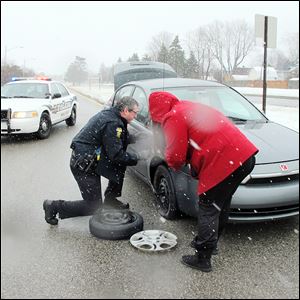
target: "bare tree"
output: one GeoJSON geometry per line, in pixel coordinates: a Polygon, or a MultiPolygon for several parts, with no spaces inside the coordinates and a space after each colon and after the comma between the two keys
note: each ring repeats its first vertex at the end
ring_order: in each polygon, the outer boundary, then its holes
{"type": "Polygon", "coordinates": [[[113,68],[112,66],[108,67],[103,63],[101,63],[98,76],[99,76],[100,83],[101,82],[103,83],[108,82],[112,82],[113,78],[112,74],[113,74],[112,68],[113,68]]]}
{"type": "Polygon", "coordinates": [[[194,53],[197,63],[198,70],[197,71],[198,76],[203,79],[207,79],[210,73],[211,64],[213,59],[214,59],[211,50],[210,40],[207,32],[207,28],[203,27],[199,27],[199,28],[195,30],[188,33],[186,37],[186,41],[185,42],[189,50],[194,53]]]}
{"type": "Polygon", "coordinates": [[[290,61],[294,66],[299,65],[299,32],[295,33],[290,33],[286,38],[286,42],[288,46],[288,58],[290,61]]]}
{"type": "Polygon", "coordinates": [[[173,40],[173,34],[165,31],[161,32],[152,38],[151,42],[148,44],[147,48],[148,54],[151,58],[153,61],[157,61],[162,45],[166,45],[164,46],[168,49],[171,44],[173,40]]]}
{"type": "Polygon", "coordinates": [[[254,45],[254,34],[253,30],[245,21],[241,20],[226,22],[222,22],[216,21],[208,26],[208,34],[210,42],[211,48],[212,53],[214,57],[219,63],[222,69],[229,77],[234,72],[237,67],[241,64],[252,49],[254,45]]]}
{"type": "Polygon", "coordinates": [[[10,81],[12,77],[22,77],[23,73],[23,72],[22,68],[16,65],[12,65],[8,64],[4,63],[6,64],[1,64],[1,86],[6,83],[10,81]]]}

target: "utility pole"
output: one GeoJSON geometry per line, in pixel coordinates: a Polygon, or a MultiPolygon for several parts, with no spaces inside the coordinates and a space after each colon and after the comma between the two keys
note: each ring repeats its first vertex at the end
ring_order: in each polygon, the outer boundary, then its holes
{"type": "Polygon", "coordinates": [[[267,85],[267,48],[276,48],[277,36],[277,18],[269,16],[260,15],[256,14],[258,15],[255,15],[255,36],[258,38],[263,38],[264,44],[264,50],[263,73],[263,90],[262,109],[265,114],[266,112],[266,107],[267,85]]]}
{"type": "Polygon", "coordinates": [[[268,16],[265,16],[264,19],[264,58],[263,67],[264,65],[263,72],[263,94],[262,109],[265,114],[266,112],[266,100],[267,82],[267,53],[268,41],[268,16]]]}
{"type": "Polygon", "coordinates": [[[221,67],[221,83],[223,83],[223,60],[222,56],[223,58],[222,51],[222,43],[220,46],[220,53],[221,67]]]}

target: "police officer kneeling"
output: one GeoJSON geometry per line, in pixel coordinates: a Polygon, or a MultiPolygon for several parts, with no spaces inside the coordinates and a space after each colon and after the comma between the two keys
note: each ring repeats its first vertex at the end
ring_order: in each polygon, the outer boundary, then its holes
{"type": "Polygon", "coordinates": [[[70,163],[71,170],[81,192],[83,200],[75,201],[55,200],[57,201],[45,200],[43,204],[46,222],[52,225],[57,225],[58,222],[57,213],[60,219],[91,215],[97,211],[102,205],[101,180],[101,175],[109,179],[108,187],[105,191],[104,206],[109,208],[124,209],[128,209],[130,205],[115,199],[121,195],[126,166],[131,166],[136,165],[139,159],[146,159],[147,155],[146,150],[139,153],[131,153],[125,152],[129,143],[129,134],[127,128],[127,124],[131,122],[136,116],[138,112],[138,105],[137,101],[130,97],[122,97],[114,107],[99,112],[88,121],[88,122],[74,138],[71,144],[72,152],[70,163]]]}

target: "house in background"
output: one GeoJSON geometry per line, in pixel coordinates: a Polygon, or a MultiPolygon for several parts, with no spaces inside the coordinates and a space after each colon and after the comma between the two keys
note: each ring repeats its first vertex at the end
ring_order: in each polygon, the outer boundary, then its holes
{"type": "MultiPolygon", "coordinates": [[[[259,67],[245,68],[246,67],[241,68],[237,68],[232,76],[232,80],[240,81],[243,80],[263,80],[263,67],[259,67]]],[[[276,70],[272,67],[267,67],[267,80],[278,80],[279,78],[276,70]]]]}
{"type": "MultiPolygon", "coordinates": [[[[257,66],[259,67],[253,67],[249,72],[248,76],[248,80],[263,80],[263,74],[264,70],[263,67],[257,66]]],[[[267,67],[267,79],[268,81],[273,80],[277,80],[279,79],[278,76],[276,69],[272,67],[267,67]]]]}
{"type": "Polygon", "coordinates": [[[236,81],[245,80],[249,80],[249,73],[251,69],[252,68],[247,68],[243,67],[241,68],[237,68],[234,73],[231,77],[232,77],[232,80],[238,80],[236,81]]]}

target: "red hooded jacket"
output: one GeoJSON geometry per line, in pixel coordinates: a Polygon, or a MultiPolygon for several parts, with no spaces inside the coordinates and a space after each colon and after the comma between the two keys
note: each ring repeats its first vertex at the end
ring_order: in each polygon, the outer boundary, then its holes
{"type": "Polygon", "coordinates": [[[250,157],[259,151],[232,122],[219,111],[203,104],[186,101],[180,101],[173,95],[167,92],[152,92],[149,98],[149,108],[151,117],[154,122],[161,123],[166,140],[165,158],[170,168],[177,170],[187,162],[189,162],[193,170],[198,176],[199,181],[198,186],[198,193],[199,195],[209,190],[221,182],[238,168],[244,162],[250,157]]]}

